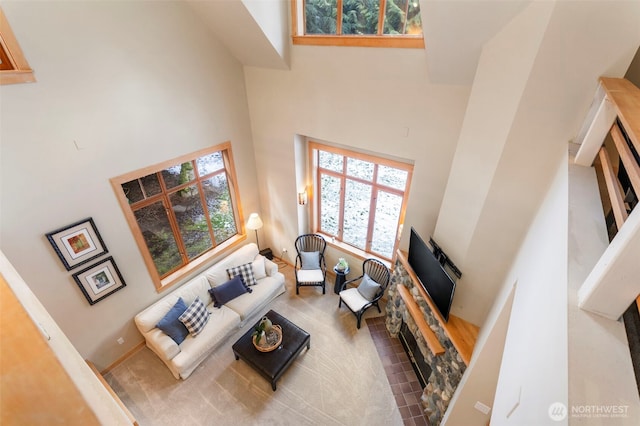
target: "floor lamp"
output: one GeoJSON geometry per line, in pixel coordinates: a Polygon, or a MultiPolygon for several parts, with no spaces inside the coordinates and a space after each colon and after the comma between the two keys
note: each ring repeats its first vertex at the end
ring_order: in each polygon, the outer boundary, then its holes
{"type": "Polygon", "coordinates": [[[256,235],[256,241],[258,248],[258,250],[260,250],[257,230],[261,228],[263,225],[263,223],[258,214],[259,213],[251,213],[247,222],[246,227],[248,229],[254,230],[256,235]]]}

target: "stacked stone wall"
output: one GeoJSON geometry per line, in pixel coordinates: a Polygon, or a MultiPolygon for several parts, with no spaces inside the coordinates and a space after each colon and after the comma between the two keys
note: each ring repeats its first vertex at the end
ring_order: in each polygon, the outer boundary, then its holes
{"type": "Polygon", "coordinates": [[[422,404],[431,424],[436,425],[440,424],[442,418],[466,368],[465,364],[451,341],[410,277],[400,262],[396,262],[387,295],[386,320],[386,326],[391,336],[398,337],[403,320],[417,341],[419,349],[432,370],[422,396],[422,404]],[[397,289],[398,284],[404,285],[411,293],[420,308],[429,327],[433,330],[446,352],[442,355],[434,356],[429,349],[414,320],[409,313],[397,289]]]}

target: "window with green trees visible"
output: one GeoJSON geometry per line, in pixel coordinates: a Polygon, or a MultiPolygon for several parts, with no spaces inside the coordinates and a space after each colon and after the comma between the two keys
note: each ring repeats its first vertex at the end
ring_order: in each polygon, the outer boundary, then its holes
{"type": "Polygon", "coordinates": [[[422,25],[418,0],[303,0],[305,24],[305,34],[362,35],[373,35],[377,34],[392,35],[417,35],[422,34],[422,25]],[[384,9],[383,15],[379,12],[384,9]]]}
{"type": "Polygon", "coordinates": [[[404,222],[404,215],[413,169],[413,165],[384,158],[333,147],[309,141],[309,148],[313,159],[314,191],[317,196],[315,225],[316,231],[353,248],[388,260],[392,259],[397,248],[399,227],[404,222]]]}
{"type": "Polygon", "coordinates": [[[137,242],[157,287],[162,288],[169,283],[162,280],[179,273],[207,254],[215,254],[217,248],[238,236],[240,221],[230,143],[225,143],[218,146],[112,179],[112,184],[116,190],[137,242]]]}

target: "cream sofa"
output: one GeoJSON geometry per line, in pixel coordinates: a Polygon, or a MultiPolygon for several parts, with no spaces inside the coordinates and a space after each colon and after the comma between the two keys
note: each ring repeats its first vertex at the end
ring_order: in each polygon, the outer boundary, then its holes
{"type": "Polygon", "coordinates": [[[285,292],[284,275],[278,271],[277,265],[269,260],[260,256],[256,244],[250,243],[238,249],[198,275],[136,315],[135,322],[137,327],[146,340],[146,345],[164,362],[176,378],[186,379],[205,358],[225,341],[227,337],[249,321],[254,321],[272,299],[285,292]],[[204,329],[195,337],[189,336],[179,345],[170,337],[155,326],[181,297],[188,307],[195,299],[197,295],[206,305],[211,315],[204,329]],[[266,276],[259,278],[260,274],[256,276],[257,284],[250,287],[253,292],[243,294],[217,309],[214,305],[208,290],[229,280],[226,269],[258,260],[258,265],[263,261],[259,258],[264,259],[266,276]]]}

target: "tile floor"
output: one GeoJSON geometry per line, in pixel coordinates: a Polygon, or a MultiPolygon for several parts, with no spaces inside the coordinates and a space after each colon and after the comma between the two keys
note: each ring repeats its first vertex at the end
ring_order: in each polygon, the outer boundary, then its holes
{"type": "Polygon", "coordinates": [[[382,363],[402,417],[405,426],[429,426],[428,420],[423,413],[423,408],[420,400],[423,390],[419,382],[399,339],[390,337],[385,325],[385,316],[366,319],[368,327],[382,363]]]}

